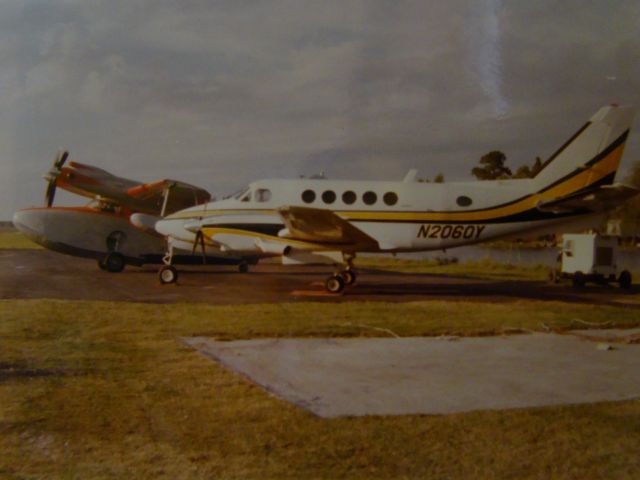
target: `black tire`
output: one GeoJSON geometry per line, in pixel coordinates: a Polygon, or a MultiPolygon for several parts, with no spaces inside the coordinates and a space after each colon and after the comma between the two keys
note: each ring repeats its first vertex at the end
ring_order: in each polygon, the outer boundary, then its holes
{"type": "Polygon", "coordinates": [[[123,255],[117,252],[110,252],[104,260],[106,270],[113,273],[117,273],[122,271],[125,267],[126,261],[123,255]]]}
{"type": "Polygon", "coordinates": [[[350,286],[348,285],[353,285],[356,281],[357,277],[356,273],[352,270],[345,270],[340,273],[345,285],[350,286]]]}
{"type": "Polygon", "coordinates": [[[572,279],[573,287],[577,288],[581,288],[585,286],[586,282],[586,278],[584,274],[580,271],[576,271],[573,275],[572,279]]]}
{"type": "Polygon", "coordinates": [[[548,281],[553,284],[557,284],[560,280],[559,273],[556,269],[550,269],[548,275],[548,281]]]}
{"type": "Polygon", "coordinates": [[[178,272],[176,268],[170,265],[165,265],[159,270],[158,274],[159,280],[161,284],[167,284],[176,283],[178,278],[178,272]]]}
{"type": "Polygon", "coordinates": [[[106,263],[105,262],[105,258],[107,257],[103,257],[98,259],[97,263],[100,270],[106,271],[107,269],[106,263]]]}
{"type": "Polygon", "coordinates": [[[330,275],[325,282],[325,287],[328,292],[336,294],[340,293],[344,290],[345,286],[344,280],[341,275],[330,275]]]}
{"type": "Polygon", "coordinates": [[[238,271],[241,273],[247,273],[249,269],[248,266],[249,265],[245,262],[242,262],[238,264],[238,271]]]}
{"type": "Polygon", "coordinates": [[[622,288],[627,289],[631,288],[632,282],[632,276],[630,272],[626,270],[624,270],[624,271],[620,273],[618,280],[619,286],[622,288]]]}

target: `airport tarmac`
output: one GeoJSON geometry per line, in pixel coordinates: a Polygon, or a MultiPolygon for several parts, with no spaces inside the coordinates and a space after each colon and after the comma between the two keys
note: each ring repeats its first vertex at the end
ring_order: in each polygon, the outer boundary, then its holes
{"type": "MultiPolygon", "coordinates": [[[[523,408],[622,400],[640,397],[640,344],[602,344],[573,335],[539,334],[470,338],[314,339],[263,339],[223,342],[203,337],[184,338],[183,342],[235,372],[241,374],[275,395],[321,417],[376,415],[444,414],[483,410],[523,408]]],[[[630,337],[630,330],[611,330],[609,336],[630,337]]],[[[634,329],[631,335],[639,335],[640,329],[634,329]]]]}
{"type": "Polygon", "coordinates": [[[213,304],[234,304],[308,301],[380,301],[401,302],[439,299],[490,302],[506,302],[524,300],[555,300],[567,302],[606,304],[640,309],[639,289],[636,285],[629,291],[623,291],[614,286],[589,286],[579,291],[572,289],[569,284],[551,285],[544,282],[500,280],[486,280],[447,275],[398,273],[375,270],[361,270],[356,285],[347,289],[345,295],[335,296],[324,292],[323,281],[332,270],[330,266],[284,266],[272,263],[265,263],[250,267],[249,273],[239,273],[234,266],[181,266],[178,285],[160,285],[157,276],[158,265],[149,265],[141,268],[128,266],[123,273],[114,274],[99,270],[94,260],[72,257],[45,250],[0,250],[0,298],[42,298],[147,302],[152,303],[201,302],[213,304]]]}

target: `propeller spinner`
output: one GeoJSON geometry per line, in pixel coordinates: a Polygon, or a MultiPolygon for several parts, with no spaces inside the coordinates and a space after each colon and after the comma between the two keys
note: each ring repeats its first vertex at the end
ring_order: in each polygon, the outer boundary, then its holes
{"type": "Polygon", "coordinates": [[[49,172],[43,178],[49,181],[46,191],[45,196],[45,200],[47,207],[51,207],[53,203],[55,195],[56,187],[56,183],[57,179],[61,172],[61,170],[68,157],[69,152],[65,150],[57,155],[56,159],[54,161],[53,166],[49,172]]]}

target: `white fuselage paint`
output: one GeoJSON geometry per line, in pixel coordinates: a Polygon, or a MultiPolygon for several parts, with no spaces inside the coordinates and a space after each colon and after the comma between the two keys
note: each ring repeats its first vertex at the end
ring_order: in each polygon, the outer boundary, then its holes
{"type": "MultiPolygon", "coordinates": [[[[395,252],[425,251],[450,248],[502,238],[532,234],[564,232],[592,227],[600,221],[600,217],[595,215],[555,218],[538,221],[506,221],[499,223],[480,219],[466,221],[428,220],[430,216],[456,214],[481,210],[503,205],[535,192],[536,184],[529,179],[483,182],[434,183],[313,180],[308,179],[290,180],[259,180],[251,184],[244,199],[232,198],[190,208],[169,216],[157,223],[156,228],[162,234],[188,242],[193,241],[194,233],[183,228],[187,220],[190,225],[215,226],[258,227],[262,225],[284,225],[276,209],[285,206],[300,206],[331,210],[376,240],[380,247],[370,251],[395,252]],[[377,198],[373,204],[367,205],[362,201],[367,192],[374,192],[377,198]],[[384,195],[393,192],[399,200],[393,205],[385,204],[384,195]],[[309,203],[302,200],[302,193],[308,190],[315,192],[315,199],[309,203]],[[343,201],[344,192],[354,192],[356,199],[351,205],[343,201]],[[335,192],[335,201],[328,203],[322,199],[325,192],[335,192]],[[261,201],[258,192],[267,190],[271,193],[269,200],[261,201]],[[472,200],[470,205],[462,206],[457,203],[462,196],[472,200]],[[370,221],[369,216],[376,216],[378,221],[370,221]],[[397,216],[404,216],[403,220],[393,221],[397,216]]],[[[221,248],[246,253],[259,253],[260,249],[254,238],[225,232],[211,239],[221,248]]]]}

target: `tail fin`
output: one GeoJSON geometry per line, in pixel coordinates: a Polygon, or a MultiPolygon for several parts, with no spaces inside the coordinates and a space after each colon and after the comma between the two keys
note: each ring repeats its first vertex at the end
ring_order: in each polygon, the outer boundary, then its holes
{"type": "Polygon", "coordinates": [[[586,124],[543,164],[542,168],[534,178],[537,189],[541,192],[563,184],[561,195],[599,185],[612,184],[618,169],[634,113],[632,107],[623,107],[612,105],[601,108],[586,124]]]}

